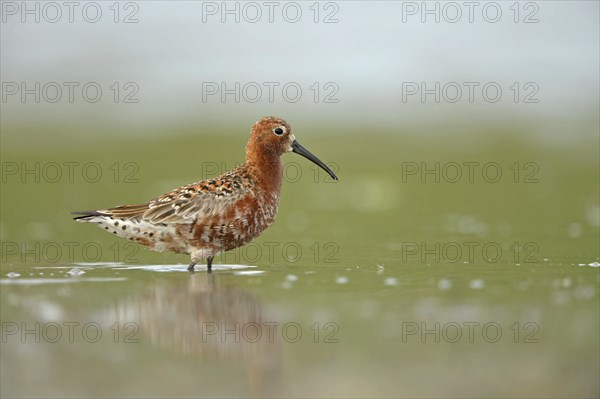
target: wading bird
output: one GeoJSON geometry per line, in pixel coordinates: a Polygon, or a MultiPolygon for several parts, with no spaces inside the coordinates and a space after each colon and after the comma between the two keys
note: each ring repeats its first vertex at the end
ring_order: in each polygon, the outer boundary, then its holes
{"type": "Polygon", "coordinates": [[[246,148],[246,158],[243,164],[221,176],[180,187],[148,202],[132,205],[123,205],[107,209],[72,213],[80,216],[73,218],[79,222],[96,223],[100,227],[116,235],[138,243],[156,251],[168,250],[177,253],[191,254],[191,262],[187,270],[193,271],[196,264],[202,259],[207,259],[207,270],[211,270],[213,259],[217,254],[243,246],[256,238],[273,223],[278,209],[283,175],[283,163],[280,156],[287,152],[294,152],[312,161],[326,171],[333,179],[338,180],[333,171],[314,155],[298,143],[289,124],[282,119],[275,117],[263,117],[253,126],[246,148]]]}

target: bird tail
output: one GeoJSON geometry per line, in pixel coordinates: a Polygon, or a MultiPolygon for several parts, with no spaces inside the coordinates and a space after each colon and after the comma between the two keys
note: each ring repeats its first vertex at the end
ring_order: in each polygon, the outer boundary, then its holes
{"type": "Polygon", "coordinates": [[[71,212],[71,214],[76,215],[82,215],[80,216],[75,217],[72,219],[79,221],[87,221],[92,218],[99,216],[110,216],[108,215],[95,210],[91,210],[93,211],[81,211],[71,212]]]}

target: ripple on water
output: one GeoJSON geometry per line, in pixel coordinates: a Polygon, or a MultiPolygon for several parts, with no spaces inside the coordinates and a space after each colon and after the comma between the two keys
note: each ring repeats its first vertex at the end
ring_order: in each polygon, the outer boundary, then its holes
{"type": "MultiPolygon", "coordinates": [[[[115,270],[142,270],[158,272],[188,272],[187,267],[189,266],[186,264],[177,264],[173,265],[123,265],[112,268],[115,270]]],[[[256,268],[256,266],[246,265],[222,264],[212,264],[212,271],[227,270],[239,270],[252,268],[256,268]]],[[[206,270],[206,267],[202,265],[196,265],[196,271],[202,271],[206,270]]],[[[262,272],[261,270],[256,272],[262,272]]],[[[241,274],[240,272],[235,274],[241,274]]],[[[250,274],[249,272],[244,274],[250,274]]]]}
{"type": "Polygon", "coordinates": [[[588,264],[584,263],[581,263],[577,264],[578,266],[583,267],[587,266],[594,267],[600,267],[600,263],[598,262],[592,262],[588,264]]]}
{"type": "Polygon", "coordinates": [[[241,271],[237,271],[233,273],[236,275],[257,275],[265,273],[265,271],[261,270],[245,270],[241,271]]]}
{"type": "Polygon", "coordinates": [[[72,263],[77,266],[92,267],[108,267],[108,268],[116,266],[121,266],[125,264],[122,262],[74,262],[76,263],[72,263]]]}
{"type": "Polygon", "coordinates": [[[5,285],[32,285],[55,284],[75,283],[90,282],[109,282],[124,281],[127,279],[123,277],[117,277],[113,278],[107,277],[108,278],[98,277],[92,277],[88,278],[80,278],[76,279],[72,278],[40,278],[10,279],[0,279],[0,284],[5,285]]]}

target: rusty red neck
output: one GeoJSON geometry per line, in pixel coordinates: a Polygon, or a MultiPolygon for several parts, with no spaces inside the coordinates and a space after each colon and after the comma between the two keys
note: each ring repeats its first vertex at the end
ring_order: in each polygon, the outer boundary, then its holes
{"type": "Polygon", "coordinates": [[[283,174],[283,163],[280,155],[267,148],[262,148],[259,146],[254,146],[249,143],[246,150],[246,164],[249,171],[256,180],[262,190],[278,194],[280,193],[283,174]]]}

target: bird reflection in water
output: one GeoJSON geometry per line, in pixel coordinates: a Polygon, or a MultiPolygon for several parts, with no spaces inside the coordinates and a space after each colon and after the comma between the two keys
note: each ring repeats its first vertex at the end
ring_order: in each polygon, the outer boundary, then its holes
{"type": "Polygon", "coordinates": [[[194,273],[175,283],[171,280],[158,280],[153,282],[139,294],[117,303],[106,311],[105,315],[108,319],[122,323],[135,322],[139,328],[139,336],[141,340],[148,340],[160,349],[179,354],[196,357],[204,363],[216,360],[226,364],[232,363],[237,369],[241,365],[247,372],[249,388],[252,396],[276,396],[280,390],[283,365],[283,348],[278,323],[265,317],[262,303],[255,295],[239,288],[223,285],[219,275],[208,273],[194,273]]]}

